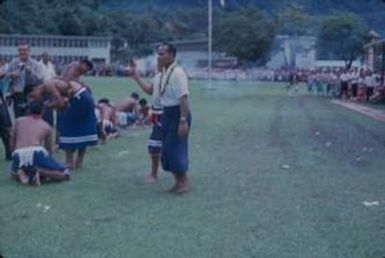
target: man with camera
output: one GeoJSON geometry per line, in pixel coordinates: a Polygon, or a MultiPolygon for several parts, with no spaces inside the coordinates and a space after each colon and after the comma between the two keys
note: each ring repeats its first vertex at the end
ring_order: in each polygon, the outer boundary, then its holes
{"type": "Polygon", "coordinates": [[[18,45],[18,57],[14,58],[10,63],[7,69],[6,74],[10,77],[11,81],[10,92],[10,96],[13,103],[13,106],[15,118],[26,115],[27,111],[27,93],[34,87],[42,83],[42,76],[41,65],[34,59],[30,57],[30,49],[28,43],[23,42],[18,45]]]}

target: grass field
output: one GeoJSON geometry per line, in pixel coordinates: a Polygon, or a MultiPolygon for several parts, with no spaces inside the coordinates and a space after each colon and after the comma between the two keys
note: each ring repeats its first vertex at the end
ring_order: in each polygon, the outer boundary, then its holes
{"type": "MultiPolygon", "coordinates": [[[[162,173],[160,183],[146,186],[143,182],[149,166],[145,145],[149,130],[125,132],[122,137],[103,146],[94,148],[90,151],[84,168],[74,173],[71,182],[45,185],[38,188],[20,186],[5,176],[0,177],[0,252],[5,258],[18,257],[54,258],[59,257],[89,258],[108,257],[216,257],[220,258],[251,257],[366,257],[385,258],[385,124],[332,104],[328,100],[304,95],[288,97],[282,84],[218,82],[215,91],[204,90],[203,83],[197,81],[190,84],[193,119],[190,146],[192,192],[182,196],[175,196],[164,192],[172,183],[170,174],[162,173]],[[365,201],[371,202],[378,201],[378,205],[364,206],[365,201]],[[50,210],[44,210],[44,205],[50,205],[50,210]]],[[[104,96],[114,100],[127,96],[136,88],[125,79],[92,79],[86,79],[92,86],[96,98],[104,96]]],[[[2,161],[3,171],[10,165],[2,161]]]]}

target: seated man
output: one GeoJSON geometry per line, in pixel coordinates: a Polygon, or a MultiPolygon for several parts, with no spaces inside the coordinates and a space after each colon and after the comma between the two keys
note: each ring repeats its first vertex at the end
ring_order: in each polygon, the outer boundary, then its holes
{"type": "Polygon", "coordinates": [[[385,86],[383,86],[377,85],[379,86],[375,87],[373,95],[371,96],[369,100],[372,102],[377,102],[381,101],[385,99],[385,86]]]}
{"type": "Polygon", "coordinates": [[[123,127],[134,124],[138,116],[139,112],[139,105],[138,100],[139,102],[139,95],[135,92],[131,94],[131,96],[115,104],[115,108],[116,108],[119,125],[123,127]]]}
{"type": "Polygon", "coordinates": [[[107,140],[117,136],[116,123],[116,115],[115,108],[112,106],[107,98],[102,98],[104,99],[99,100],[97,105],[96,106],[97,110],[99,111],[98,122],[98,134],[104,144],[107,140]]]}
{"type": "Polygon", "coordinates": [[[138,119],[136,123],[139,125],[151,125],[150,116],[150,108],[148,104],[146,99],[142,98],[139,102],[139,115],[138,119]]]}
{"type": "Polygon", "coordinates": [[[12,130],[11,143],[11,148],[14,150],[12,155],[13,161],[11,174],[23,184],[29,184],[40,185],[40,176],[51,180],[60,181],[69,180],[69,170],[52,158],[50,154],[52,153],[53,149],[52,137],[53,135],[51,127],[46,122],[42,120],[42,116],[43,106],[42,102],[36,101],[32,101],[29,106],[29,116],[21,117],[16,120],[12,130]]]}

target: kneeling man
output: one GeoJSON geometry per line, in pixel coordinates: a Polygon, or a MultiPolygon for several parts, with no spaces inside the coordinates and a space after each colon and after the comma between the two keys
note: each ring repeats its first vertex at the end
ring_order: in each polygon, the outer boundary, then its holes
{"type": "Polygon", "coordinates": [[[11,174],[23,184],[29,184],[40,185],[40,176],[56,181],[61,181],[68,180],[70,175],[69,170],[52,158],[51,154],[53,149],[53,144],[52,140],[53,136],[52,128],[42,119],[43,103],[39,101],[32,101],[29,106],[29,115],[27,116],[18,118],[12,130],[11,143],[11,147],[13,151],[12,160],[13,158],[12,170],[11,174]]]}

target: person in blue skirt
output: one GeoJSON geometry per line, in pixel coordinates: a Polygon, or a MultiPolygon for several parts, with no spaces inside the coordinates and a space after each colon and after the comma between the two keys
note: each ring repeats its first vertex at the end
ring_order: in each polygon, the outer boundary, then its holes
{"type": "Polygon", "coordinates": [[[151,115],[152,130],[147,144],[151,162],[151,168],[149,173],[146,178],[146,183],[154,183],[158,181],[158,174],[161,156],[162,144],[162,138],[161,117],[163,112],[163,108],[160,102],[160,96],[159,92],[160,88],[160,82],[162,67],[161,63],[158,62],[157,67],[158,65],[157,72],[153,78],[152,83],[149,83],[142,79],[136,69],[136,64],[132,61],[127,69],[126,74],[134,80],[142,89],[146,93],[152,96],[151,115]]]}
{"type": "Polygon", "coordinates": [[[183,68],[176,64],[176,55],[177,51],[175,47],[169,43],[162,43],[158,48],[158,62],[160,62],[163,68],[160,80],[160,98],[163,109],[163,114],[161,119],[162,129],[162,148],[161,161],[163,170],[173,173],[175,182],[169,191],[173,193],[180,194],[187,192],[190,188],[189,180],[187,174],[189,168],[188,149],[188,139],[191,122],[191,117],[189,103],[188,77],[183,68]]]}
{"type": "Polygon", "coordinates": [[[61,111],[58,119],[59,141],[59,148],[65,150],[65,163],[68,168],[78,168],[82,166],[87,147],[90,146],[96,145],[98,141],[97,128],[97,120],[95,112],[95,106],[93,98],[89,88],[77,81],[70,81],[71,88],[70,92],[71,92],[68,105],[65,109],[61,111]],[[74,159],[75,152],[77,155],[76,159],[74,159]]]}

